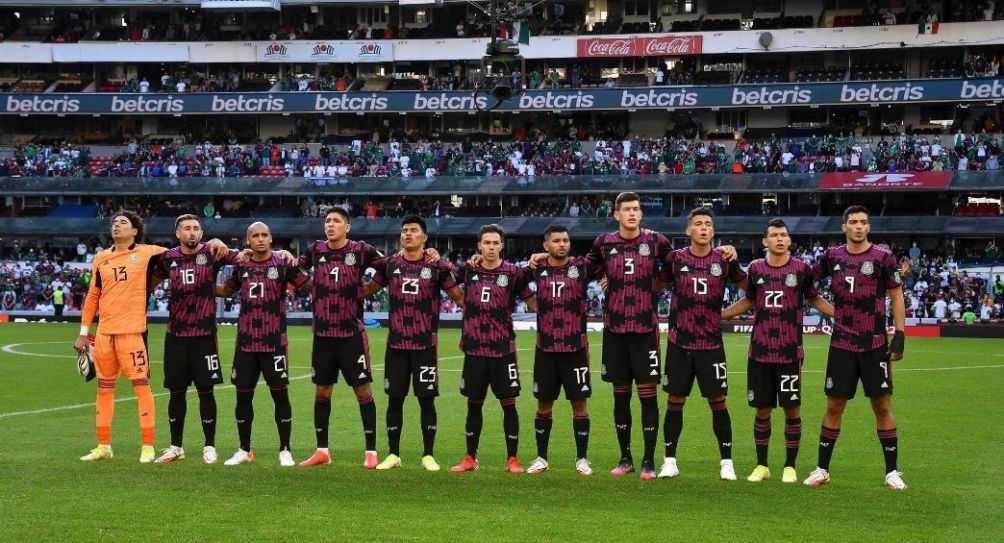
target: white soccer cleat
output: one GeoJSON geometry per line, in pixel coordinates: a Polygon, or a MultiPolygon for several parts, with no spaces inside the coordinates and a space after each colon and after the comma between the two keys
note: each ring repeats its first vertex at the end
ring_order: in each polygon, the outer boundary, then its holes
{"type": "Polygon", "coordinates": [[[817,487],[821,486],[830,482],[830,477],[828,471],[817,466],[804,481],[805,486],[817,487]]]}
{"type": "Polygon", "coordinates": [[[175,461],[185,459],[185,453],[183,448],[172,445],[163,451],[162,454],[153,461],[156,463],[170,463],[175,461]]]}
{"type": "Polygon", "coordinates": [[[547,460],[541,457],[537,457],[532,461],[530,465],[527,469],[527,473],[534,474],[542,473],[548,470],[549,465],[547,460]]]}
{"type": "Polygon", "coordinates": [[[98,445],[87,454],[80,458],[81,461],[95,461],[109,459],[113,457],[111,446],[98,445]]]}
{"type": "Polygon", "coordinates": [[[238,449],[231,458],[225,461],[223,465],[230,466],[234,466],[247,463],[252,463],[255,457],[253,452],[245,451],[242,449],[238,449]]]}
{"type": "Polygon", "coordinates": [[[218,462],[218,454],[214,446],[205,446],[203,449],[203,455],[202,457],[204,464],[214,464],[218,462]]]}
{"type": "Polygon", "coordinates": [[[290,451],[288,450],[284,450],[279,452],[279,458],[280,466],[285,467],[292,467],[296,464],[290,451]]]}
{"type": "Polygon", "coordinates": [[[732,459],[722,459],[720,462],[720,476],[721,480],[732,481],[738,480],[737,479],[732,459]]]}
{"type": "Polygon", "coordinates": [[[657,476],[659,478],[676,478],[680,473],[677,463],[676,458],[669,457],[665,457],[664,461],[657,476]]]}
{"type": "Polygon", "coordinates": [[[902,473],[898,471],[893,471],[886,474],[885,479],[885,485],[889,488],[895,490],[904,490],[908,487],[902,478],[902,473]]]}
{"type": "Polygon", "coordinates": [[[576,461],[575,467],[578,473],[582,475],[588,476],[593,474],[593,470],[589,461],[585,458],[581,458],[576,461]]]}

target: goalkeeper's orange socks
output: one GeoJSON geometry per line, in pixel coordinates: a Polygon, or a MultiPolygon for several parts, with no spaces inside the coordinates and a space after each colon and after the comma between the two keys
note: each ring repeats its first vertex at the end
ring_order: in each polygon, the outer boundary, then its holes
{"type": "Polygon", "coordinates": [[[114,411],[115,380],[98,379],[96,406],[96,433],[98,444],[102,446],[110,446],[111,442],[111,428],[114,411]]]}
{"type": "Polygon", "coordinates": [[[139,422],[142,436],[142,444],[145,446],[153,446],[155,433],[155,402],[150,388],[149,383],[146,379],[132,381],[134,390],[138,403],[139,422]]]}

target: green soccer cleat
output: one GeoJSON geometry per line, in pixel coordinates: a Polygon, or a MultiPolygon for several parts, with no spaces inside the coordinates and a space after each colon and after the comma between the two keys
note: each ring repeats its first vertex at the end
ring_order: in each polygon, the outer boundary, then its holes
{"type": "Polygon", "coordinates": [[[440,471],[440,465],[436,461],[432,455],[427,455],[422,457],[421,462],[421,467],[427,471],[440,471]]]}
{"type": "Polygon", "coordinates": [[[761,482],[770,478],[771,474],[769,468],[766,466],[761,465],[757,465],[754,469],[752,473],[747,477],[747,481],[752,482],[761,482]]]}
{"type": "Polygon", "coordinates": [[[141,451],[139,462],[142,463],[153,463],[156,455],[154,447],[151,445],[143,445],[141,451]]]}
{"type": "Polygon", "coordinates": [[[791,466],[786,466],[783,471],[782,478],[782,483],[798,483],[798,477],[795,468],[791,466]]]}
{"type": "Polygon", "coordinates": [[[399,468],[402,466],[401,460],[399,456],[394,454],[389,454],[385,459],[376,466],[375,470],[389,470],[399,468]]]}

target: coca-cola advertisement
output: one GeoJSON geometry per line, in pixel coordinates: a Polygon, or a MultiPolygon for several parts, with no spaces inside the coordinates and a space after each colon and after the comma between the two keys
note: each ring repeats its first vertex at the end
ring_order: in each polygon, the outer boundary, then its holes
{"type": "Polygon", "coordinates": [[[582,38],[577,41],[577,51],[579,57],[592,58],[609,58],[639,56],[676,56],[700,54],[702,50],[703,40],[701,35],[687,36],[677,36],[664,35],[660,36],[625,38],[582,38]]]}

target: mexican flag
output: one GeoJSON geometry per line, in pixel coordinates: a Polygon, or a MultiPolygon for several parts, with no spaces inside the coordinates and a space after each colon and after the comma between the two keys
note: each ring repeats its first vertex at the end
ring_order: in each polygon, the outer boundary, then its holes
{"type": "Polygon", "coordinates": [[[516,21],[514,24],[514,33],[517,38],[517,43],[528,45],[530,40],[530,25],[528,21],[516,21]]]}
{"type": "Polygon", "coordinates": [[[925,22],[921,21],[918,26],[918,34],[937,34],[939,30],[939,22],[925,22]]]}

